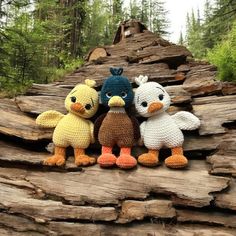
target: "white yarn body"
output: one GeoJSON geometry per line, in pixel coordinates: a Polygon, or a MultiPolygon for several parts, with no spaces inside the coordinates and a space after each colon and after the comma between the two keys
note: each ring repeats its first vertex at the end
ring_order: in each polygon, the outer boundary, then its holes
{"type": "Polygon", "coordinates": [[[135,79],[137,84],[140,85],[136,90],[134,100],[136,109],[141,116],[148,118],[147,121],[143,122],[140,127],[141,134],[141,138],[145,145],[149,149],[160,150],[162,147],[171,148],[183,146],[184,138],[183,134],[181,130],[192,130],[197,129],[200,125],[200,120],[196,116],[189,112],[183,111],[178,112],[172,116],[166,113],[170,105],[171,100],[169,95],[164,88],[159,84],[155,82],[147,82],[147,76],[140,76],[135,79]],[[155,110],[154,112],[150,112],[149,109],[154,104],[161,104],[163,108],[155,110]]]}
{"type": "Polygon", "coordinates": [[[140,129],[141,127],[141,136],[145,145],[148,149],[153,149],[158,150],[164,147],[168,148],[172,148],[182,146],[184,139],[183,133],[175,122],[175,121],[170,115],[165,112],[162,113],[151,117],[150,116],[147,121],[142,123],[140,129]]]}

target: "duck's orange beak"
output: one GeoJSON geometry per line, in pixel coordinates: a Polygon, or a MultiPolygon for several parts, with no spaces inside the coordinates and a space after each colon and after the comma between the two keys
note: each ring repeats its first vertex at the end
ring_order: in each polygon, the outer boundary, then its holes
{"type": "Polygon", "coordinates": [[[151,113],[153,113],[161,109],[162,109],[163,105],[161,102],[154,102],[150,104],[148,108],[148,112],[151,113]]]}
{"type": "Polygon", "coordinates": [[[85,109],[81,103],[75,103],[71,105],[71,110],[76,111],[74,112],[78,112],[82,114],[85,112],[85,109]]]}

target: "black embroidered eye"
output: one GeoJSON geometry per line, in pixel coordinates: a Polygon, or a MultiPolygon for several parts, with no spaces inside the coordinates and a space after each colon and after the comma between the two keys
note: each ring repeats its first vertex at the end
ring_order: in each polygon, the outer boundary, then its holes
{"type": "Polygon", "coordinates": [[[121,94],[122,99],[123,98],[127,97],[127,93],[123,91],[121,94]]]}
{"type": "Polygon", "coordinates": [[[107,98],[111,98],[112,97],[112,93],[111,92],[107,92],[106,95],[107,98]]]}
{"type": "Polygon", "coordinates": [[[76,97],[72,96],[74,97],[71,97],[71,102],[75,103],[76,101],[76,97]]]}
{"type": "Polygon", "coordinates": [[[159,96],[159,100],[163,100],[164,96],[165,95],[161,94],[159,96]]]}
{"type": "Polygon", "coordinates": [[[90,110],[92,108],[91,104],[86,104],[85,107],[86,110],[90,110]]]}
{"type": "Polygon", "coordinates": [[[147,102],[143,101],[145,102],[143,102],[140,104],[144,107],[147,107],[148,103],[147,105],[147,102]]]}

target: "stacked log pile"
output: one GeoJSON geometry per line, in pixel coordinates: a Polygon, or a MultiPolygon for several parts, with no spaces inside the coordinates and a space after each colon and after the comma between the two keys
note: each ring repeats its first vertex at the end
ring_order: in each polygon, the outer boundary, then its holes
{"type": "MultiPolygon", "coordinates": [[[[145,29],[142,33],[135,33],[110,46],[100,47],[93,56],[94,50],[89,53],[87,62],[73,73],[58,81],[47,85],[34,84],[25,95],[10,99],[0,99],[0,235],[208,235],[236,235],[236,102],[236,84],[218,81],[216,77],[217,70],[214,66],[204,62],[195,61],[190,53],[185,47],[172,44],[145,29]],[[123,67],[125,75],[133,82],[135,77],[141,74],[148,75],[149,79],[160,83],[166,87],[172,98],[172,103],[169,112],[174,113],[180,110],[189,110],[201,119],[201,126],[198,131],[184,133],[186,138],[184,147],[191,164],[184,170],[170,170],[163,165],[155,168],[147,168],[139,166],[133,170],[126,171],[116,168],[105,170],[96,165],[82,169],[75,166],[71,157],[64,168],[50,168],[42,165],[42,160],[49,155],[44,147],[51,141],[52,129],[40,129],[35,123],[35,117],[42,112],[51,109],[66,113],[64,106],[64,98],[71,88],[87,79],[96,79],[98,91],[108,74],[111,66],[123,67]]],[[[89,153],[95,156],[99,154],[99,144],[89,147],[89,153]]],[[[146,149],[136,146],[133,151],[136,156],[146,149]]],[[[168,156],[168,151],[162,151],[161,160],[168,156]]],[[[106,110],[101,106],[98,115],[106,110]]]]}

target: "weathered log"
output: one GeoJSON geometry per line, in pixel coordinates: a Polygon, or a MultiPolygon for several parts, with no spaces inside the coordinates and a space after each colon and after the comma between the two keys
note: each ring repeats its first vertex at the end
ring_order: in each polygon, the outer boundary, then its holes
{"type": "MultiPolygon", "coordinates": [[[[49,85],[42,85],[34,84],[24,96],[19,96],[15,100],[5,99],[0,100],[0,130],[1,136],[4,140],[6,135],[19,138],[15,144],[12,138],[0,142],[0,235],[144,235],[148,234],[169,235],[235,235],[235,229],[229,229],[225,227],[236,227],[235,222],[236,200],[235,178],[216,176],[228,174],[236,177],[236,140],[235,134],[236,108],[236,84],[227,82],[216,81],[216,67],[204,62],[194,61],[189,51],[184,47],[174,45],[148,31],[144,30],[141,34],[135,31],[132,37],[126,37],[115,45],[102,47],[103,55],[98,54],[98,58],[87,62],[73,73],[49,85]],[[42,145],[51,139],[52,130],[38,128],[33,117],[46,110],[53,109],[65,113],[64,100],[71,88],[87,79],[96,79],[98,91],[106,77],[110,76],[109,67],[124,67],[124,73],[135,87],[133,79],[141,74],[149,76],[149,80],[159,82],[165,86],[172,99],[172,104],[168,112],[172,114],[181,110],[193,111],[201,120],[201,126],[199,131],[185,132],[184,151],[189,160],[189,167],[184,170],[169,170],[162,163],[169,151],[160,151],[160,159],[162,166],[154,168],[146,168],[138,165],[136,169],[126,171],[115,168],[107,170],[101,169],[98,165],[85,168],[78,168],[74,163],[74,158],[69,157],[65,167],[46,167],[42,166],[42,160],[51,155],[42,151],[42,145]],[[144,224],[143,221],[161,222],[153,224],[144,224]],[[172,225],[164,225],[168,222],[183,223],[172,225]],[[203,225],[189,225],[190,222],[200,223],[203,225]],[[204,224],[213,224],[219,227],[211,227],[204,224]],[[205,155],[209,164],[205,163],[205,155]],[[121,224],[128,223],[124,228],[121,224]],[[32,151],[36,146],[38,151],[32,151]],[[214,94],[218,96],[208,96],[214,94]]],[[[96,144],[88,148],[87,153],[95,157],[100,153],[101,147],[96,144]]],[[[135,146],[132,154],[136,157],[147,150],[143,147],[135,146]]],[[[104,112],[101,107],[98,113],[104,112]]],[[[69,156],[72,150],[68,149],[69,156]]]]}
{"type": "Polygon", "coordinates": [[[49,156],[48,155],[47,153],[31,151],[32,150],[27,150],[25,149],[12,144],[1,141],[0,142],[0,161],[3,162],[15,164],[41,165],[42,164],[42,160],[49,156]]]}
{"type": "Polygon", "coordinates": [[[15,100],[16,104],[17,104],[21,111],[28,113],[37,114],[39,114],[45,111],[50,110],[56,110],[61,113],[66,114],[67,111],[66,110],[64,104],[65,97],[47,96],[17,96],[15,100]]]}
{"type": "Polygon", "coordinates": [[[236,211],[236,180],[234,177],[231,182],[229,188],[224,193],[218,194],[216,195],[215,202],[216,206],[217,206],[224,209],[229,209],[235,211],[236,211]]]}
{"type": "Polygon", "coordinates": [[[127,200],[122,203],[121,208],[121,212],[117,221],[119,223],[125,223],[130,222],[134,220],[143,220],[145,216],[146,217],[158,218],[162,218],[166,219],[175,217],[176,215],[175,210],[172,206],[172,202],[168,200],[157,200],[143,201],[139,201],[127,200]]]}
{"type": "MultiPolygon", "coordinates": [[[[34,188],[30,190],[14,187],[13,181],[10,186],[8,180],[6,185],[2,179],[1,180],[0,187],[1,189],[0,200],[1,204],[0,209],[6,210],[10,213],[18,214],[22,214],[28,217],[32,218],[37,222],[45,222],[49,220],[70,219],[81,219],[93,221],[95,220],[110,221],[117,219],[117,214],[114,207],[101,207],[79,206],[75,206],[63,204],[61,202],[50,200],[42,200],[32,197],[34,193],[34,188]]],[[[41,194],[40,190],[35,189],[41,194]]],[[[37,192],[36,195],[37,198],[37,192]]]]}
{"type": "Polygon", "coordinates": [[[97,59],[102,57],[106,57],[107,55],[106,49],[101,47],[98,47],[94,49],[89,53],[88,60],[88,61],[97,60],[97,59]]]}
{"type": "Polygon", "coordinates": [[[199,131],[201,135],[225,133],[227,129],[222,126],[222,125],[228,123],[236,121],[236,95],[231,95],[233,96],[225,96],[219,97],[215,96],[211,96],[193,99],[193,113],[200,118],[201,122],[201,125],[199,131]]]}
{"type": "Polygon", "coordinates": [[[157,62],[165,62],[171,65],[179,66],[180,65],[186,62],[186,60],[187,56],[191,56],[191,54],[185,47],[181,46],[172,45],[166,47],[152,46],[144,48],[144,49],[137,52],[136,55],[128,55],[129,57],[129,61],[132,62],[137,62],[141,63],[146,64],[157,62]]]}
{"type": "Polygon", "coordinates": [[[38,128],[36,124],[34,119],[26,115],[22,112],[19,109],[16,105],[14,101],[9,99],[1,99],[0,102],[1,106],[0,107],[0,133],[21,138],[27,140],[31,140],[35,141],[43,139],[50,139],[52,135],[52,133],[51,129],[42,129],[38,128]]]}
{"type": "MultiPolygon", "coordinates": [[[[22,164],[30,166],[42,166],[42,161],[51,154],[44,152],[38,152],[23,148],[16,145],[11,144],[7,142],[0,141],[0,159],[1,163],[7,163],[12,165],[17,164],[22,164]]],[[[184,144],[184,151],[214,151],[220,145],[221,141],[225,136],[220,135],[216,137],[205,137],[205,136],[197,138],[193,136],[187,135],[184,144]]],[[[74,163],[74,158],[69,158],[66,163],[65,170],[78,170],[78,167],[74,163]]],[[[138,146],[135,146],[132,151],[133,155],[136,157],[140,155],[145,152],[146,152],[146,148],[138,146]]],[[[98,145],[97,150],[90,148],[87,152],[91,155],[95,157],[100,153],[101,147],[102,146],[98,145]]],[[[211,172],[215,172],[213,164],[211,172]]],[[[49,151],[53,153],[53,148],[49,151]]],[[[211,159],[209,159],[208,162],[211,163],[211,159]]],[[[185,154],[190,158],[189,154],[185,154]]]]}
{"type": "Polygon", "coordinates": [[[105,46],[107,53],[112,56],[115,55],[120,56],[127,55],[131,53],[135,54],[135,52],[136,52],[150,46],[157,46],[164,47],[174,45],[160,37],[158,37],[153,33],[149,31],[143,31],[145,32],[139,34],[135,34],[134,37],[129,37],[127,38],[122,42],[115,45],[107,46],[105,46]]]}
{"type": "Polygon", "coordinates": [[[194,96],[201,95],[207,95],[214,94],[220,92],[222,88],[222,84],[221,82],[216,80],[216,71],[212,71],[210,66],[203,66],[203,68],[198,68],[198,70],[191,70],[187,75],[186,79],[183,84],[183,88],[194,96]]]}
{"type": "Polygon", "coordinates": [[[115,36],[113,42],[113,44],[116,44],[120,42],[126,38],[129,37],[136,35],[134,34],[142,33],[146,30],[147,30],[146,26],[139,21],[132,19],[133,20],[128,20],[121,23],[118,28],[115,36]]]}
{"type": "Polygon", "coordinates": [[[210,173],[215,174],[230,174],[234,176],[236,176],[236,129],[231,129],[233,130],[228,131],[228,133],[222,136],[221,141],[218,146],[218,152],[211,156],[207,157],[207,162],[211,164],[211,166],[210,173]]]}
{"type": "Polygon", "coordinates": [[[191,95],[182,87],[184,86],[178,85],[176,86],[169,86],[165,87],[166,90],[169,94],[171,98],[171,102],[174,104],[185,103],[191,102],[192,98],[191,100],[191,95]]]}
{"type": "Polygon", "coordinates": [[[200,161],[191,161],[190,170],[172,171],[164,167],[161,167],[157,169],[152,169],[141,167],[140,166],[135,170],[127,172],[116,170],[107,170],[105,171],[97,166],[86,168],[83,173],[78,172],[68,173],[52,173],[54,172],[44,173],[32,172],[28,173],[26,179],[31,183],[41,189],[46,193],[50,195],[56,195],[71,203],[77,203],[82,204],[86,203],[102,205],[109,204],[118,204],[119,200],[128,198],[139,199],[144,199],[148,196],[150,191],[160,193],[171,195],[174,204],[200,207],[209,205],[214,196],[208,194],[212,192],[220,191],[228,186],[229,179],[227,178],[209,175],[205,164],[200,161]],[[87,191],[88,187],[94,191],[89,192],[87,191]],[[63,178],[63,182],[59,181],[63,178]],[[196,185],[198,187],[196,193],[196,185]],[[200,184],[204,182],[204,185],[200,184]]]}
{"type": "MultiPolygon", "coordinates": [[[[59,94],[62,88],[56,87],[53,88],[54,96],[51,92],[51,86],[49,86],[49,95],[39,95],[41,92],[41,86],[34,88],[34,93],[38,94],[38,96],[19,96],[15,98],[15,102],[22,112],[32,113],[37,115],[45,111],[50,110],[56,110],[64,114],[66,114],[66,110],[64,104],[64,100],[67,94],[63,97],[55,95],[59,94]]],[[[189,93],[185,91],[181,85],[176,85],[178,86],[170,86],[166,87],[167,92],[170,94],[172,100],[172,104],[188,103],[191,101],[191,97],[189,93]]],[[[45,94],[47,90],[47,86],[44,86],[44,94],[45,94]]],[[[68,92],[70,91],[66,89],[64,89],[68,92]]]]}
{"type": "Polygon", "coordinates": [[[222,85],[222,91],[223,95],[229,95],[236,94],[236,83],[234,82],[223,82],[222,85]]]}
{"type": "MultiPolygon", "coordinates": [[[[134,82],[134,78],[140,75],[147,75],[150,81],[155,81],[162,84],[165,83],[174,83],[183,81],[185,78],[184,74],[180,73],[173,69],[164,68],[158,64],[147,65],[141,64],[135,64],[135,63],[128,66],[123,66],[124,72],[124,76],[128,77],[131,82],[134,82]]],[[[95,66],[90,64],[81,68],[71,75],[66,76],[63,80],[55,82],[54,85],[62,86],[68,88],[72,88],[77,84],[82,82],[86,79],[92,79],[96,80],[98,86],[101,86],[103,82],[110,74],[109,69],[112,66],[105,64],[97,65],[95,66]]],[[[119,63],[114,63],[113,66],[120,67],[119,63]]]]}
{"type": "Polygon", "coordinates": [[[213,235],[228,236],[235,236],[235,229],[231,229],[216,227],[200,225],[189,225],[185,226],[181,225],[173,225],[153,224],[138,224],[131,225],[127,227],[127,226],[105,225],[98,224],[93,225],[89,224],[69,224],[51,223],[49,227],[52,230],[62,232],[65,234],[75,235],[82,234],[86,232],[85,236],[88,235],[94,236],[105,235],[113,236],[117,235],[122,236],[141,236],[145,235],[176,236],[176,235],[181,236],[187,236],[185,235],[194,236],[198,235],[205,236],[213,235]]]}
{"type": "Polygon", "coordinates": [[[177,220],[180,222],[186,222],[203,223],[212,224],[223,225],[223,226],[236,228],[236,215],[234,214],[225,213],[210,211],[198,211],[188,210],[184,209],[186,210],[177,210],[177,220]]]}
{"type": "Polygon", "coordinates": [[[231,154],[224,153],[224,155],[220,150],[220,152],[208,157],[207,160],[211,165],[210,173],[213,174],[228,174],[236,177],[236,152],[235,152],[231,154]],[[220,154],[221,153],[223,154],[220,154]]]}
{"type": "Polygon", "coordinates": [[[45,236],[68,235],[75,236],[79,235],[88,236],[99,236],[103,235],[116,236],[128,236],[126,235],[134,236],[153,235],[164,236],[168,235],[169,236],[187,236],[185,235],[192,236],[200,235],[203,236],[216,235],[225,236],[235,236],[235,229],[225,228],[227,227],[221,227],[202,225],[198,224],[178,225],[159,223],[151,223],[131,224],[128,226],[113,224],[89,223],[68,222],[64,221],[56,222],[50,222],[46,224],[38,223],[26,218],[23,218],[16,215],[8,214],[4,213],[0,213],[1,223],[0,234],[3,236],[15,235],[18,236],[45,236]]]}
{"type": "Polygon", "coordinates": [[[25,95],[32,96],[48,96],[63,97],[65,98],[68,93],[69,93],[70,89],[63,88],[56,86],[55,86],[51,84],[33,84],[32,87],[31,87],[27,90],[25,95]]]}
{"type": "Polygon", "coordinates": [[[189,64],[183,64],[179,66],[178,65],[177,71],[180,72],[186,72],[190,71],[190,67],[189,64]]]}

